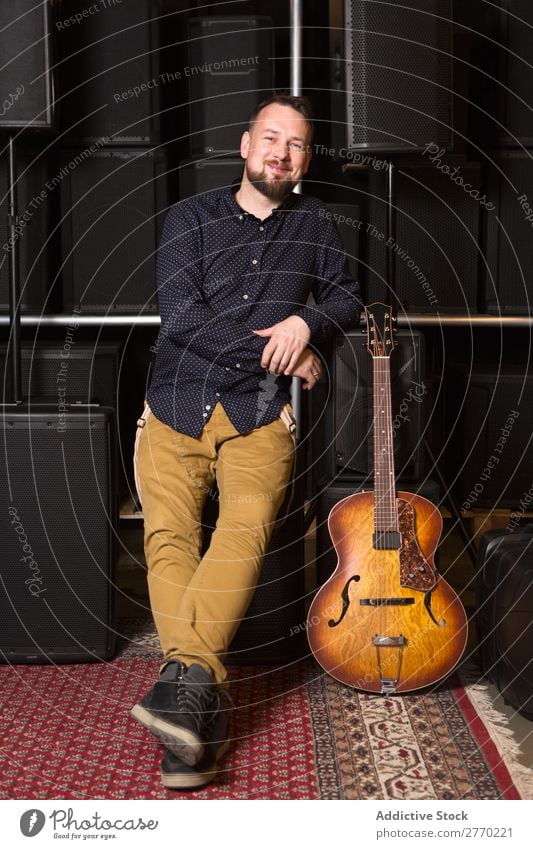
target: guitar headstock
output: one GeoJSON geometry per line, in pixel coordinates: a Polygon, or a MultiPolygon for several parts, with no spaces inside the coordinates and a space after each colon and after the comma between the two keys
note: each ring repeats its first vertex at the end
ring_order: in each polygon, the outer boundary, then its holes
{"type": "Polygon", "coordinates": [[[391,307],[381,303],[374,303],[365,307],[365,313],[367,328],[367,348],[372,357],[389,357],[396,344],[395,338],[397,318],[391,307]]]}

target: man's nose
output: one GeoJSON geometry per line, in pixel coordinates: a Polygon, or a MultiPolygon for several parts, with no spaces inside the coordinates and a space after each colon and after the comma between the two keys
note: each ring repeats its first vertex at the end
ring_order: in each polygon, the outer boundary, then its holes
{"type": "Polygon", "coordinates": [[[289,147],[287,142],[278,139],[275,143],[273,151],[274,155],[278,158],[282,160],[287,159],[289,155],[289,147]]]}

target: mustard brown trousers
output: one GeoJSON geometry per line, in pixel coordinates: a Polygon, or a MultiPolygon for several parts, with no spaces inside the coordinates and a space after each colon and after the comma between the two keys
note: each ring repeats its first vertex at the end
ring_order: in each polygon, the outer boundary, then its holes
{"type": "Polygon", "coordinates": [[[158,420],[147,405],[138,423],[134,461],[136,485],[144,516],[144,539],[150,602],[165,662],[172,659],[201,664],[222,684],[226,678],[224,656],[254,593],[277,514],[283,501],[294,461],[294,442],[288,426],[286,407],[280,418],[242,435],[234,428],[219,400],[198,439],[180,433],[158,420]],[[218,489],[219,515],[207,552],[201,558],[202,512],[206,498],[215,494],[215,485],[218,489]]]}

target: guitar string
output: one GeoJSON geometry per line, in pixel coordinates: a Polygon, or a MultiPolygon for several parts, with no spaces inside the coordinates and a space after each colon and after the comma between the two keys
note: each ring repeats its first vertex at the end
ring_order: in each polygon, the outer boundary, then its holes
{"type": "MultiPolygon", "coordinates": [[[[394,529],[393,512],[393,496],[391,474],[392,465],[389,421],[391,409],[390,404],[390,358],[386,357],[382,362],[382,378],[384,389],[384,416],[383,429],[385,433],[384,447],[385,463],[385,480],[384,484],[385,500],[385,521],[387,534],[394,529]]],[[[386,549],[386,562],[387,566],[386,583],[386,590],[385,595],[389,596],[390,578],[390,570],[391,560],[390,549],[386,549]]],[[[389,625],[387,632],[391,631],[390,625],[391,613],[394,619],[394,612],[393,608],[386,607],[385,612],[385,620],[389,625]]]]}
{"type": "MultiPolygon", "coordinates": [[[[380,515],[379,519],[380,529],[380,533],[383,534],[383,528],[386,523],[386,488],[384,485],[386,481],[386,465],[387,455],[386,450],[387,446],[386,439],[387,435],[385,429],[385,404],[386,400],[385,395],[385,387],[383,379],[383,361],[380,357],[378,361],[378,371],[380,375],[379,388],[380,386],[379,405],[381,414],[380,419],[380,425],[381,431],[380,436],[381,452],[379,468],[380,486],[379,509],[380,515]],[[382,438],[385,433],[385,439],[382,438]]],[[[381,580],[380,583],[380,598],[386,597],[386,578],[385,574],[386,564],[386,558],[385,549],[381,548],[379,557],[380,561],[381,580]]],[[[387,618],[385,607],[383,605],[380,609],[381,613],[381,623],[380,634],[385,635],[386,629],[385,625],[387,618]]],[[[380,655],[384,654],[380,650],[380,655]]]]}
{"type": "MultiPolygon", "coordinates": [[[[387,362],[386,386],[387,384],[386,397],[387,412],[386,419],[386,423],[387,433],[386,437],[387,447],[387,486],[388,508],[390,515],[390,520],[391,530],[398,532],[398,522],[395,492],[394,461],[392,431],[392,405],[390,371],[390,356],[387,362]]],[[[396,625],[399,615],[397,608],[392,607],[388,616],[388,620],[394,620],[392,630],[393,635],[397,635],[397,629],[396,625]]],[[[389,558],[389,570],[393,567],[394,557],[392,549],[389,558]]],[[[392,321],[390,317],[388,318],[391,323],[390,330],[392,336],[392,321]]],[[[391,670],[396,674],[396,670],[393,668],[391,670]]],[[[398,649],[392,653],[397,654],[398,649]]]]}
{"type": "MultiPolygon", "coordinates": [[[[390,358],[385,354],[376,360],[376,372],[378,376],[377,411],[379,411],[379,420],[376,425],[380,432],[376,440],[378,447],[377,452],[376,472],[380,483],[376,482],[376,491],[378,495],[376,506],[378,513],[375,523],[383,544],[387,545],[387,535],[393,531],[399,532],[399,528],[395,487],[392,430],[392,410],[390,372],[390,358]]],[[[388,594],[388,588],[393,557],[387,557],[388,547],[380,550],[380,597],[385,598],[388,594]]],[[[397,629],[393,627],[385,627],[385,622],[390,624],[391,616],[395,621],[392,625],[396,626],[397,614],[384,605],[380,605],[380,633],[385,636],[395,635],[397,629]]],[[[395,668],[391,667],[388,675],[392,677],[392,673],[395,668]]]]}
{"type": "MultiPolygon", "coordinates": [[[[379,538],[376,557],[378,564],[378,585],[379,589],[378,597],[384,598],[385,593],[384,570],[384,559],[381,538],[383,531],[384,520],[383,513],[384,508],[383,501],[383,462],[384,458],[383,451],[383,411],[384,392],[382,372],[382,359],[378,356],[375,363],[377,380],[376,387],[376,467],[375,471],[376,479],[375,483],[377,500],[376,501],[376,542],[379,538]]],[[[379,634],[384,635],[384,611],[382,605],[378,609],[379,634]]],[[[377,653],[381,656],[381,651],[377,648],[377,653]]]]}
{"type": "MultiPolygon", "coordinates": [[[[382,531],[382,501],[381,470],[382,466],[380,429],[382,429],[382,394],[380,360],[376,345],[375,349],[374,370],[374,385],[375,389],[374,408],[374,470],[375,480],[374,529],[376,543],[382,531]]],[[[378,571],[378,598],[383,596],[384,589],[383,584],[383,567],[381,550],[378,545],[375,550],[375,554],[378,571]]],[[[379,635],[383,634],[383,612],[382,607],[378,605],[377,618],[379,635]]],[[[375,651],[379,656],[379,647],[375,651]]]]}

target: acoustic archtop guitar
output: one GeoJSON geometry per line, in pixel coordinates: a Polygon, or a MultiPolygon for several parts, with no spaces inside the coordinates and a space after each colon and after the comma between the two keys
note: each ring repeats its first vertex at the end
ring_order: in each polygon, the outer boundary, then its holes
{"type": "Polygon", "coordinates": [[[439,681],[455,667],[464,652],[468,628],[464,607],[451,586],[437,573],[433,557],[442,532],[442,517],[436,506],[420,495],[395,490],[395,482],[390,377],[390,356],[395,346],[395,319],[390,306],[376,303],[366,307],[368,349],[373,361],[374,490],[355,493],[339,501],[329,513],[329,531],[339,559],[336,570],[314,597],[309,611],[307,631],[310,648],[319,664],[336,679],[363,691],[387,695],[414,691],[439,681]]]}

